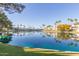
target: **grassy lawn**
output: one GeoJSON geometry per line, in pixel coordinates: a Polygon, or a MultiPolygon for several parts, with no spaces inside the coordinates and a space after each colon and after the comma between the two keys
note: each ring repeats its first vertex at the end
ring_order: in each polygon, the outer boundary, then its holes
{"type": "Polygon", "coordinates": [[[0,43],[0,56],[62,56],[66,54],[60,53],[51,53],[56,51],[47,51],[45,50],[46,51],[42,50],[44,51],[40,50],[36,50],[32,48],[26,48],[26,50],[24,50],[24,48],[13,46],[8,46],[10,45],[0,43]],[[32,50],[33,50],[33,51],[32,52],[32,50]]]}

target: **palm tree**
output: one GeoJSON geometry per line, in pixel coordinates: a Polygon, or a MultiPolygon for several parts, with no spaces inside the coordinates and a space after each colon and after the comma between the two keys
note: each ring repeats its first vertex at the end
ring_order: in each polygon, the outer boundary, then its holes
{"type": "Polygon", "coordinates": [[[45,28],[46,25],[44,24],[42,24],[42,28],[45,28]]]}
{"type": "MultiPolygon", "coordinates": [[[[59,23],[61,23],[61,20],[59,20],[55,22],[55,29],[56,28],[57,28],[56,25],[59,23]]],[[[57,30],[57,29],[56,29],[56,30],[57,30]]]]}
{"type": "Polygon", "coordinates": [[[76,24],[78,21],[78,19],[76,18],[74,20],[76,24]]]}
{"type": "Polygon", "coordinates": [[[73,22],[73,19],[69,18],[67,20],[71,22],[73,22]]]}
{"type": "Polygon", "coordinates": [[[50,25],[46,26],[49,27],[53,27],[50,25]]]}
{"type": "Polygon", "coordinates": [[[22,28],[25,29],[25,25],[22,25],[22,28]]]}
{"type": "Polygon", "coordinates": [[[61,20],[59,20],[55,22],[55,26],[56,25],[59,23],[61,23],[61,20]]]}
{"type": "Polygon", "coordinates": [[[42,24],[42,26],[45,26],[45,24],[42,24]]]}

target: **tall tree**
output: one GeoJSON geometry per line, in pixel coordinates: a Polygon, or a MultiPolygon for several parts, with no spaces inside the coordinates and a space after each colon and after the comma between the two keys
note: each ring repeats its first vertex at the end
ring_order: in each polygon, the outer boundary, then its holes
{"type": "Polygon", "coordinates": [[[6,11],[10,13],[10,14],[16,12],[17,13],[21,13],[25,7],[24,5],[16,3],[0,3],[0,30],[6,29],[4,28],[11,29],[12,27],[12,22],[8,19],[7,15],[5,15],[4,11],[6,11]]]}
{"type": "Polygon", "coordinates": [[[62,20],[57,20],[55,23],[55,27],[57,30],[57,24],[62,22],[60,21],[62,20]]]}
{"type": "Polygon", "coordinates": [[[55,23],[55,25],[61,22],[61,20],[57,20],[55,23]]]}
{"type": "Polygon", "coordinates": [[[78,21],[78,19],[76,18],[74,20],[76,24],[78,21]]]}
{"type": "Polygon", "coordinates": [[[0,28],[1,32],[4,28],[8,29],[12,29],[12,23],[5,14],[6,13],[0,13],[0,28]]]}
{"type": "Polygon", "coordinates": [[[73,22],[73,19],[69,18],[67,20],[71,22],[73,22]]]}

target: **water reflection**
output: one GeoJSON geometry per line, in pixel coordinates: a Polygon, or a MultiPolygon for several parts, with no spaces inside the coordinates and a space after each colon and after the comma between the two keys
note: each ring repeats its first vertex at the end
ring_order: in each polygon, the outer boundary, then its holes
{"type": "MultiPolygon", "coordinates": [[[[37,32],[26,32],[25,35],[20,36],[21,33],[16,36],[13,35],[11,40],[13,41],[9,41],[9,43],[8,44],[16,46],[26,47],[39,48],[53,49],[61,50],[65,51],[69,50],[67,51],[72,51],[70,50],[75,51],[79,51],[79,44],[78,35],[70,33],[51,33],[37,32]]],[[[4,41],[5,41],[5,40],[4,39],[4,41]]]]}
{"type": "Polygon", "coordinates": [[[70,47],[77,47],[78,44],[73,42],[72,42],[67,45],[70,47]]]}
{"type": "MultiPolygon", "coordinates": [[[[61,43],[65,40],[74,40],[70,42],[67,44],[69,47],[77,47],[78,46],[79,38],[78,34],[68,33],[64,33],[60,32],[62,33],[51,33],[53,34],[49,33],[45,33],[48,37],[52,37],[51,36],[55,39],[56,43],[61,43]]],[[[44,37],[46,37],[45,35],[44,37]]]]}
{"type": "Polygon", "coordinates": [[[47,35],[43,37],[49,36],[47,37],[54,37],[55,39],[62,40],[66,40],[70,39],[77,40],[79,39],[79,35],[78,37],[77,34],[69,33],[64,33],[62,32],[58,33],[44,33],[47,35]]]}
{"type": "Polygon", "coordinates": [[[44,33],[49,37],[53,37],[57,39],[62,39],[60,40],[68,39],[72,38],[74,35],[70,33],[51,33],[53,34],[49,33],[44,33]]]}
{"type": "Polygon", "coordinates": [[[68,33],[57,33],[56,36],[57,39],[65,40],[73,38],[74,34],[68,33]]]}

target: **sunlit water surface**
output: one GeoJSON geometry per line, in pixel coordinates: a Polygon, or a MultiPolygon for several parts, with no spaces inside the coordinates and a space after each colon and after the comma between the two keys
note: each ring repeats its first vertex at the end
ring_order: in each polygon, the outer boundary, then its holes
{"type": "Polygon", "coordinates": [[[46,33],[43,33],[43,32],[27,32],[22,34],[22,33],[17,35],[17,34],[13,34],[11,41],[8,44],[13,45],[13,46],[20,46],[20,47],[31,47],[31,48],[45,48],[45,49],[55,49],[55,50],[60,50],[60,51],[75,51],[75,52],[79,52],[79,41],[78,40],[72,39],[71,38],[66,38],[66,39],[63,38],[63,39],[61,39],[63,34],[64,35],[63,33],[62,35],[59,35],[58,37],[55,36],[55,34],[52,35],[48,35],[46,33]],[[59,36],[60,36],[60,37],[59,36]],[[58,38],[59,37],[59,38],[58,38]]]}

